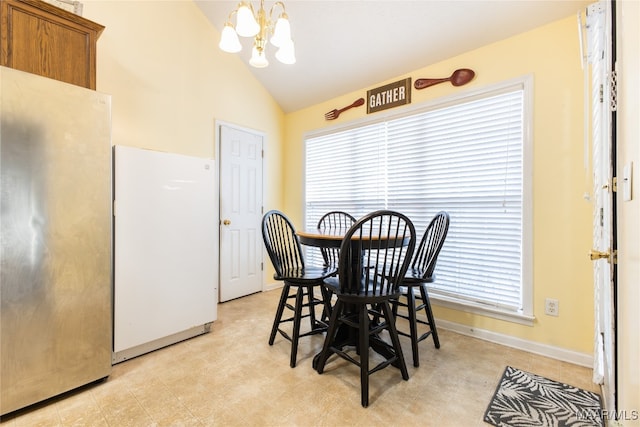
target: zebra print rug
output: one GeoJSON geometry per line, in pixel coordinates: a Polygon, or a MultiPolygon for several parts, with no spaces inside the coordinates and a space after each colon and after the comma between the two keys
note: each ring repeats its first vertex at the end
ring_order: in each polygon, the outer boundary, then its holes
{"type": "Polygon", "coordinates": [[[601,403],[599,395],[595,393],[555,381],[511,367],[507,366],[494,395],[484,415],[484,421],[494,426],[528,427],[533,426],[570,426],[574,427],[591,426],[603,426],[601,403]]]}

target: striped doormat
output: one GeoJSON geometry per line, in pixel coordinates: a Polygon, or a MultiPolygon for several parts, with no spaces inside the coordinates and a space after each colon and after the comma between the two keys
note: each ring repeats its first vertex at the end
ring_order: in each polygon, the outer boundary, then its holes
{"type": "Polygon", "coordinates": [[[508,366],[507,366],[484,416],[485,422],[498,427],[507,426],[513,427],[546,426],[570,427],[603,426],[602,411],[600,396],[596,393],[558,382],[508,366]]]}

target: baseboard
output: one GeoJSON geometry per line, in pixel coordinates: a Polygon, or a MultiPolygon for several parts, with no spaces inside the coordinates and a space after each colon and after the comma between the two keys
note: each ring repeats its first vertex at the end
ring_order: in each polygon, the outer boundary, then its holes
{"type": "Polygon", "coordinates": [[[446,329],[460,334],[477,338],[547,357],[589,368],[593,368],[593,356],[591,355],[527,340],[487,330],[480,329],[440,319],[436,319],[436,324],[439,329],[446,329]]]}
{"type": "Polygon", "coordinates": [[[283,287],[283,282],[280,281],[280,282],[271,283],[264,285],[263,290],[263,292],[269,291],[281,288],[283,287]]]}

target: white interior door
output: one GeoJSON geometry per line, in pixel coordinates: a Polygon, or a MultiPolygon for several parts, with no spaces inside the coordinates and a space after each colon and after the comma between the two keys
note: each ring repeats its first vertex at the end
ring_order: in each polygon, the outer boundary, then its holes
{"type": "Polygon", "coordinates": [[[615,107],[615,96],[611,95],[614,80],[612,70],[612,59],[613,51],[611,2],[601,1],[591,5],[587,10],[587,34],[588,60],[590,67],[586,67],[588,76],[590,71],[591,150],[593,177],[593,247],[591,255],[594,268],[595,324],[594,372],[593,379],[602,386],[605,409],[612,411],[616,410],[615,298],[615,225],[613,211],[615,193],[613,187],[613,172],[615,168],[612,148],[614,143],[612,129],[615,107]]]}
{"type": "Polygon", "coordinates": [[[220,153],[220,251],[220,301],[222,302],[248,295],[262,290],[262,239],[261,230],[262,208],[262,157],[263,135],[254,132],[220,124],[219,129],[220,153]]]}

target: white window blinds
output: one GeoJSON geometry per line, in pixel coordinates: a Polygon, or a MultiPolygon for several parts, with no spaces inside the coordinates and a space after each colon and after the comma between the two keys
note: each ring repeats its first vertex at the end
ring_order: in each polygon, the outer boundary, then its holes
{"type": "MultiPolygon", "coordinates": [[[[431,286],[432,295],[513,312],[521,312],[523,307],[523,187],[524,89],[519,87],[449,104],[401,117],[321,136],[306,139],[306,228],[314,228],[321,215],[332,210],[344,210],[357,218],[376,209],[393,209],[408,215],[413,221],[420,238],[432,217],[440,210],[448,211],[451,218],[449,233],[437,264],[435,281],[431,286]]],[[[316,253],[309,253],[312,262],[321,262],[316,253]]]]}

